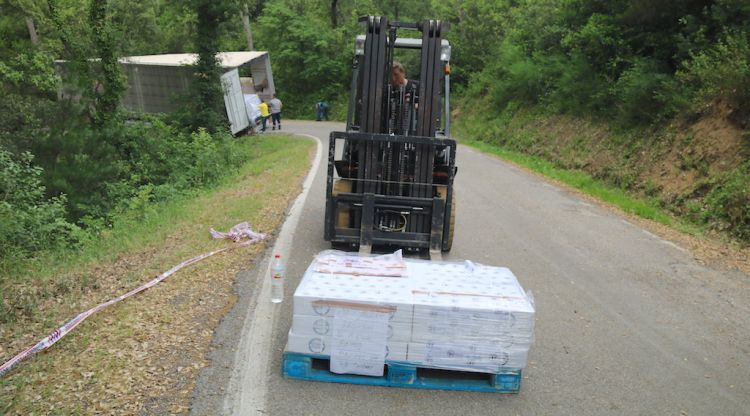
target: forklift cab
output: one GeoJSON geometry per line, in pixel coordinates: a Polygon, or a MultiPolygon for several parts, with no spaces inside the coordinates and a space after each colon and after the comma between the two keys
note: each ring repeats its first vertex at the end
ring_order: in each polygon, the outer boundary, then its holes
{"type": "Polygon", "coordinates": [[[389,22],[385,17],[370,16],[360,19],[367,33],[356,37],[346,132],[333,132],[330,137],[326,197],[325,238],[337,246],[345,246],[368,252],[375,246],[397,247],[428,252],[433,256],[450,250],[452,245],[455,204],[453,181],[457,170],[455,164],[456,142],[450,139],[450,44],[441,38],[448,25],[438,20],[429,20],[418,23],[389,22]],[[415,50],[419,55],[419,79],[404,86],[393,86],[391,80],[395,51],[400,48],[415,50]],[[399,31],[421,32],[421,38],[399,37],[399,31]]]}
{"type": "MultiPolygon", "coordinates": [[[[420,78],[415,78],[411,74],[420,74],[421,64],[414,68],[407,68],[407,77],[411,82],[403,89],[394,86],[390,83],[396,52],[400,50],[407,50],[422,53],[422,39],[407,37],[396,37],[394,43],[394,50],[386,78],[388,103],[388,121],[387,132],[390,134],[417,135],[416,126],[418,106],[420,99],[420,78]],[[414,97],[413,103],[417,106],[410,105],[405,100],[410,94],[414,97]],[[396,110],[402,108],[402,113],[396,110]]],[[[442,88],[438,92],[439,106],[444,112],[437,111],[435,115],[435,137],[450,137],[450,67],[451,47],[447,40],[441,38],[440,51],[440,61],[442,68],[442,79],[440,83],[442,88]]],[[[355,55],[353,65],[355,76],[353,76],[351,96],[354,101],[350,103],[347,121],[347,131],[356,131],[360,129],[362,109],[362,95],[357,96],[362,90],[361,86],[353,85],[365,75],[363,66],[366,35],[357,35],[355,43],[355,55]]],[[[390,43],[390,37],[386,42],[390,43]]]]}

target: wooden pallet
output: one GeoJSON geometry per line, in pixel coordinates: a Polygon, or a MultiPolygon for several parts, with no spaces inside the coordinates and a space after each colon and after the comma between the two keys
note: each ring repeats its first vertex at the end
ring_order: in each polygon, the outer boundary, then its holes
{"type": "Polygon", "coordinates": [[[376,377],[346,374],[337,374],[329,371],[329,357],[285,351],[283,355],[282,375],[287,378],[303,380],[381,386],[426,389],[433,389],[505,393],[519,393],[521,381],[521,370],[510,369],[497,374],[481,373],[438,369],[422,367],[409,362],[386,361],[384,375],[380,377],[376,377]]]}

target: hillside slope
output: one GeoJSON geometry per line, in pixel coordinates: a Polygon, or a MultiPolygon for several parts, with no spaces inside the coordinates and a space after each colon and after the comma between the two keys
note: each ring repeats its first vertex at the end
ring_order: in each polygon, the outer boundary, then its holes
{"type": "Polygon", "coordinates": [[[513,113],[497,114],[487,110],[466,114],[456,113],[458,135],[543,158],[563,168],[582,170],[610,184],[627,190],[637,196],[657,199],[660,205],[674,214],[689,221],[729,235],[745,243],[750,242],[750,132],[734,124],[729,106],[717,103],[695,120],[675,119],[669,124],[659,128],[620,130],[600,120],[596,121],[561,115],[549,115],[526,109],[513,113]]]}

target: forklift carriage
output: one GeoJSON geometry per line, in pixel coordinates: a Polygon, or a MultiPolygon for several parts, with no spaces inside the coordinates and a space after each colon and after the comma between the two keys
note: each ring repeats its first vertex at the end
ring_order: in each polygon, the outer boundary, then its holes
{"type": "Polygon", "coordinates": [[[452,245],[455,216],[455,199],[453,188],[455,173],[456,141],[449,139],[450,45],[441,37],[448,25],[438,20],[429,20],[419,23],[388,22],[384,17],[369,16],[359,20],[367,28],[366,36],[357,36],[346,132],[332,132],[330,136],[326,194],[325,239],[336,245],[356,248],[369,253],[373,246],[395,246],[416,250],[428,249],[431,255],[449,251],[452,245]],[[405,86],[393,86],[390,81],[394,58],[394,47],[421,50],[420,82],[410,82],[405,86]],[[397,38],[398,29],[421,31],[421,38],[397,38]]]}

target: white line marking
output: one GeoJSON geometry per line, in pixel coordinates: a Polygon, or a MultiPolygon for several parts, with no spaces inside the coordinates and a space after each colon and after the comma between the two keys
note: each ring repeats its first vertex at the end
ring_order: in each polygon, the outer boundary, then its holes
{"type": "Polygon", "coordinates": [[[685,253],[689,253],[689,251],[682,247],[668,240],[666,240],[644,229],[641,229],[642,232],[656,240],[664,244],[672,247],[685,253]]]}
{"type": "MultiPolygon", "coordinates": [[[[270,290],[271,282],[268,278],[271,264],[270,256],[266,256],[258,270],[263,270],[256,277],[255,289],[242,328],[242,336],[234,360],[235,365],[224,401],[223,413],[229,415],[266,414],[267,379],[271,355],[271,343],[275,318],[282,304],[272,304],[270,300],[270,290]]],[[[322,142],[318,137],[306,134],[297,134],[314,139],[316,143],[316,153],[310,170],[304,182],[302,191],[294,201],[272,249],[267,252],[281,255],[282,259],[289,259],[293,240],[294,231],[297,227],[305,201],[319,167],[322,154],[322,142]]],[[[291,299],[285,301],[290,303],[291,299]]]]}
{"type": "Polygon", "coordinates": [[[661,242],[687,254],[691,254],[688,250],[668,240],[660,239],[661,242]]]}
{"type": "Polygon", "coordinates": [[[661,238],[654,234],[644,229],[641,229],[642,232],[651,237],[657,240],[661,240],[661,238]]]}

